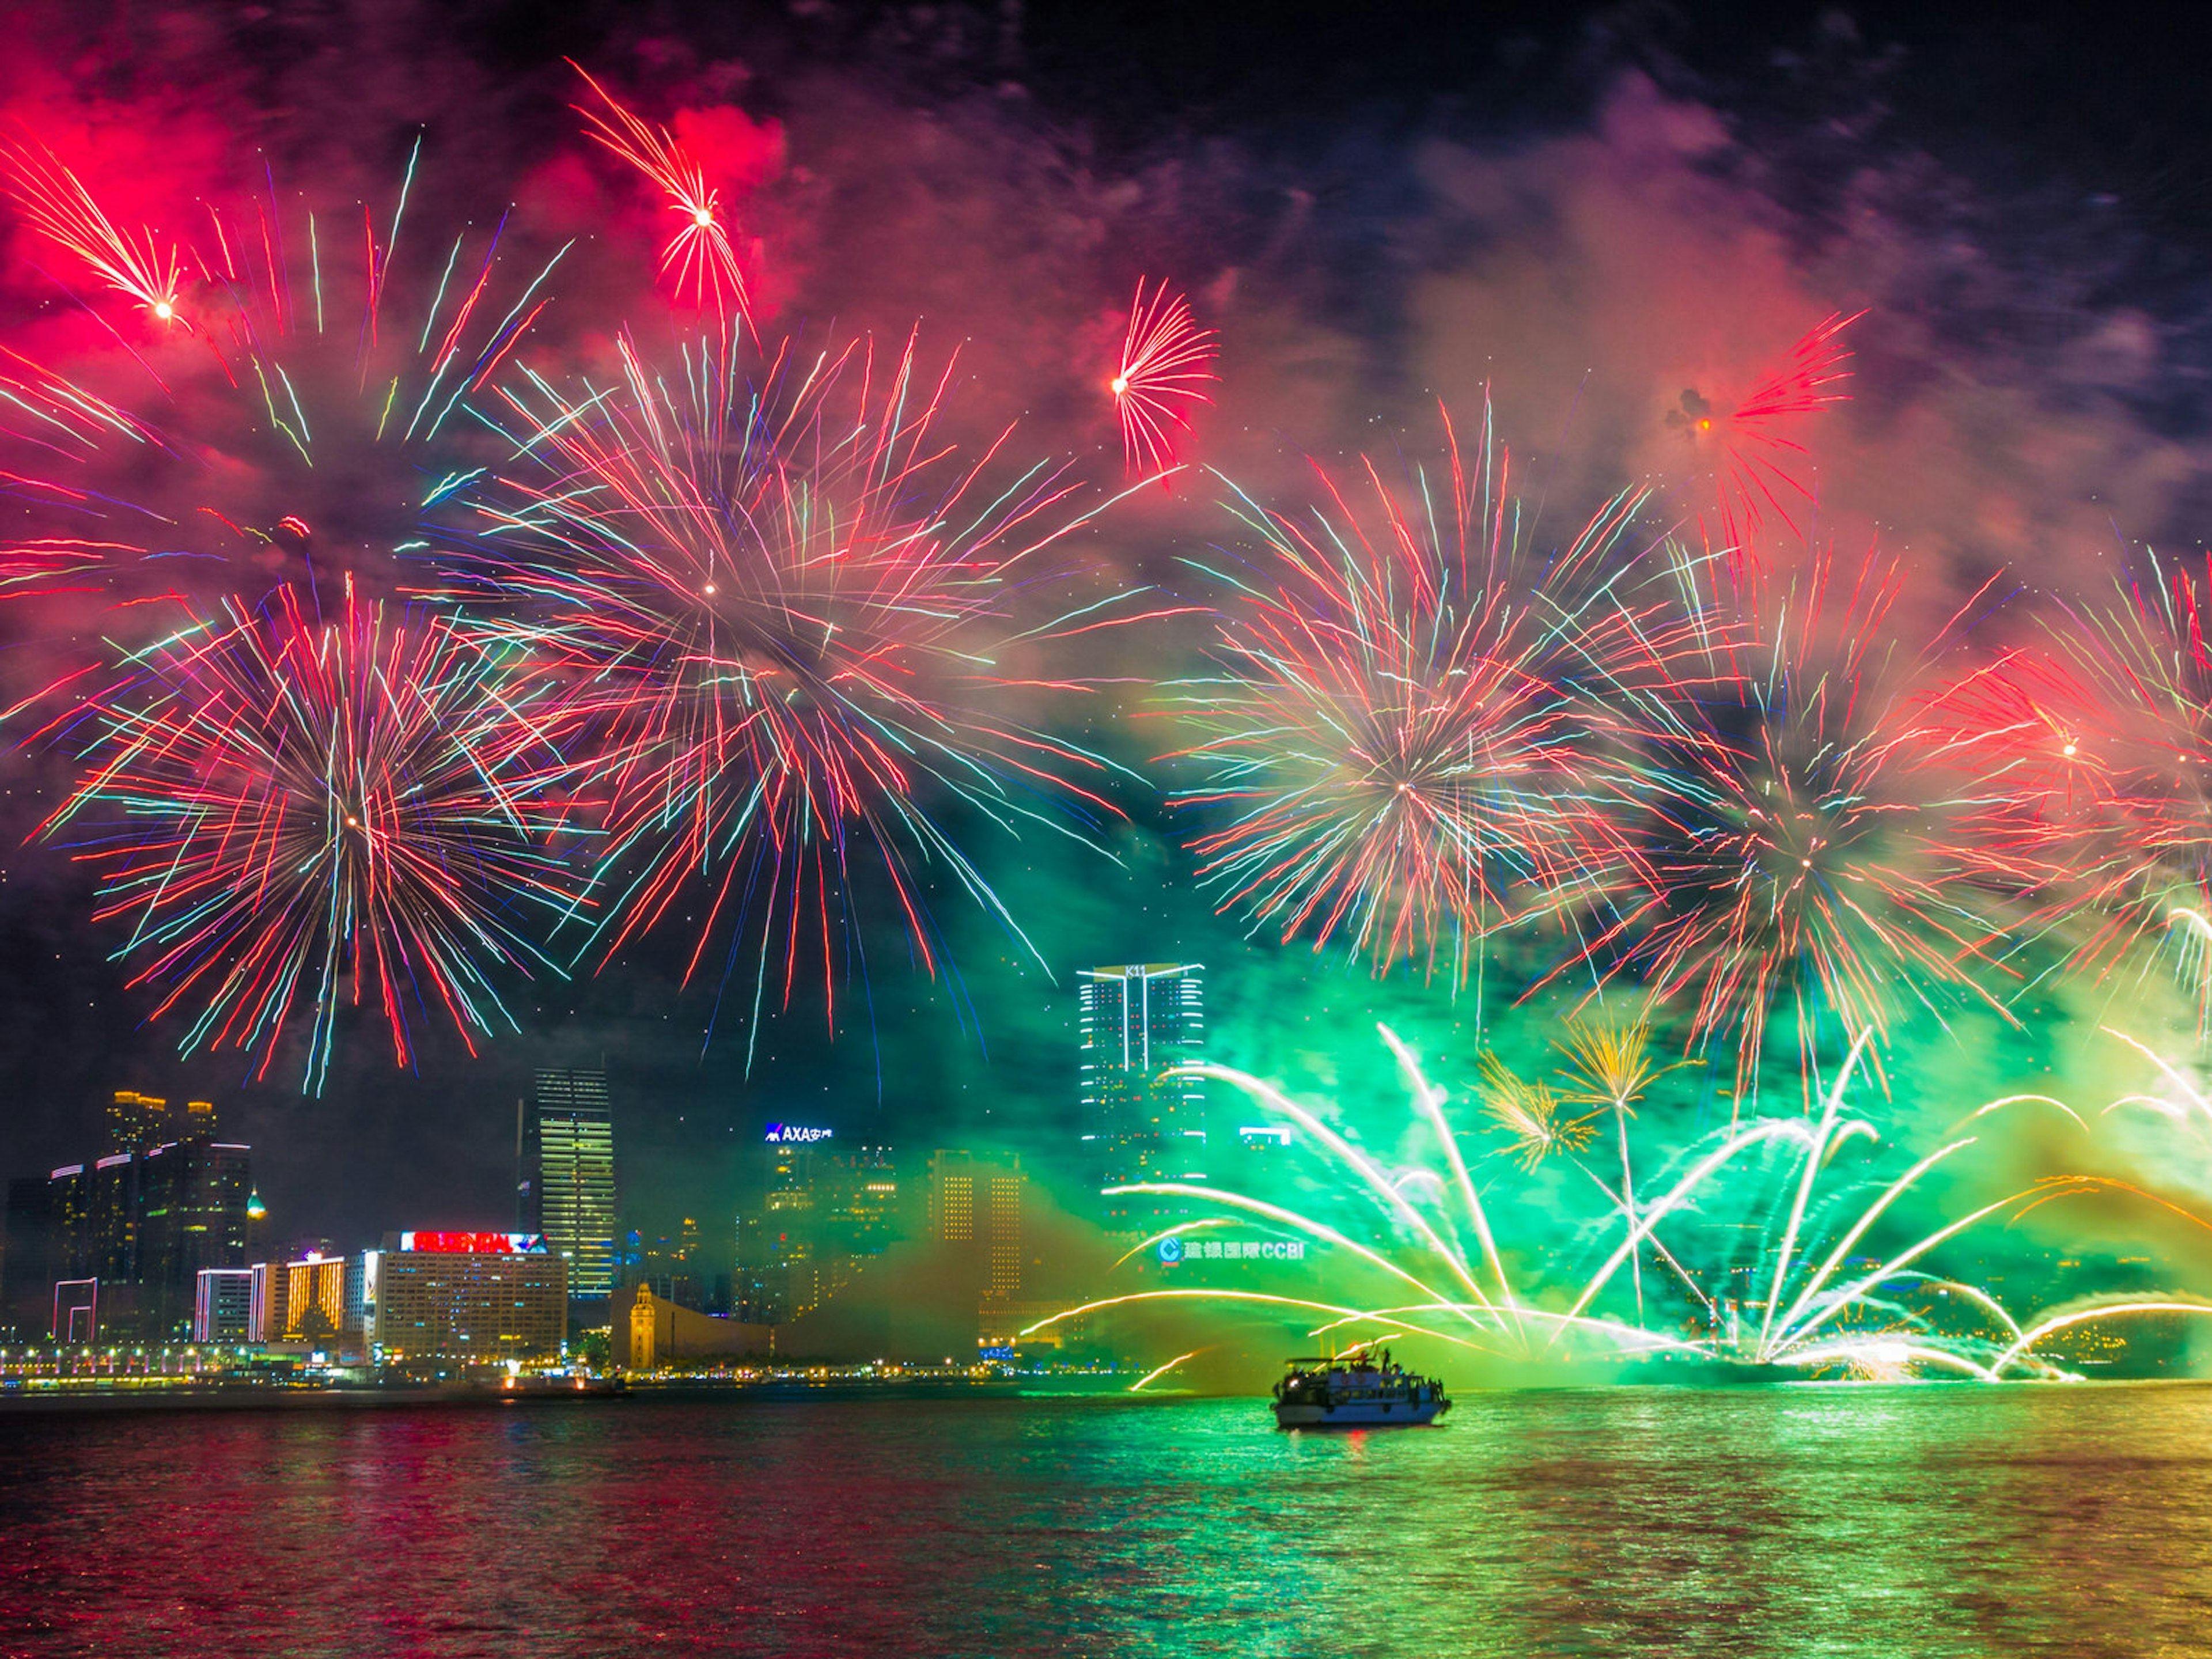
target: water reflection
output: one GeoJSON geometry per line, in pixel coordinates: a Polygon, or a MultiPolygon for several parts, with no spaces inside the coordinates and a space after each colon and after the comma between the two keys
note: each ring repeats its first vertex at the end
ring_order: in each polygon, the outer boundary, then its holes
{"type": "Polygon", "coordinates": [[[719,1650],[763,1653],[1866,1655],[2195,1654],[2212,1650],[2212,1389],[2156,1386],[1999,1390],[1967,1388],[1555,1391],[1468,1395],[1440,1431],[1279,1435],[1258,1401],[623,1402],[488,1410],[0,1416],[0,1653],[594,1655],[719,1650]]]}

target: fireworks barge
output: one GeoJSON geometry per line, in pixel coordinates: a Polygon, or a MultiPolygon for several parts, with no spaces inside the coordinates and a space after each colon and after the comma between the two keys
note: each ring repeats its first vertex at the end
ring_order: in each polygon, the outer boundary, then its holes
{"type": "Polygon", "coordinates": [[[1296,1358],[1287,1361],[1286,1375],[1273,1389],[1275,1419],[1279,1428],[1421,1425],[1430,1424],[1450,1408],[1441,1381],[1409,1372],[1395,1364],[1386,1350],[1373,1358],[1296,1358]]]}

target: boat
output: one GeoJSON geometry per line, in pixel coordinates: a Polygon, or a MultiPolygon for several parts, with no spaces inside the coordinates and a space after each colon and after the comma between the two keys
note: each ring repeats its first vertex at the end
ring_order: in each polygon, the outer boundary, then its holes
{"type": "Polygon", "coordinates": [[[1376,1354],[1290,1359],[1273,1392],[1275,1419],[1279,1428],[1422,1425],[1434,1422],[1451,1406],[1440,1380],[1409,1372],[1393,1362],[1387,1348],[1376,1354]]]}

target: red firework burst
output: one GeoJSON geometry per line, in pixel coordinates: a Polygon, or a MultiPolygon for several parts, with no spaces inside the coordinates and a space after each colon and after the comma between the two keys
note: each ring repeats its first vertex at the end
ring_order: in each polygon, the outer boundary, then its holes
{"type": "Polygon", "coordinates": [[[1015,676],[1006,654],[1105,624],[1105,607],[1022,629],[1012,612],[1038,554],[1088,515],[1060,516],[1075,487],[1053,465],[1001,469],[999,441],[967,458],[935,428],[953,368],[930,379],[911,340],[887,366],[863,344],[800,367],[782,357],[754,380],[732,341],[699,346],[678,376],[652,372],[624,340],[627,386],[573,401],[548,387],[516,403],[518,448],[547,464],[489,504],[481,558],[461,568],[462,579],[525,611],[514,623],[480,623],[572,668],[598,718],[610,907],[593,935],[606,953],[663,921],[681,895],[697,896],[690,973],[720,940],[756,965],[754,1000],[775,980],[788,1001],[802,962],[819,957],[827,1000],[838,967],[860,963],[855,864],[866,859],[924,964],[933,970],[943,948],[928,909],[930,887],[949,881],[1019,935],[988,882],[937,815],[950,803],[1006,828],[1032,822],[1076,830],[1114,809],[1075,779],[1103,763],[1009,716],[1005,699],[1073,688],[1015,676]]]}
{"type": "Polygon", "coordinates": [[[1739,576],[1758,568],[1759,543],[1772,515],[1793,537],[1804,534],[1799,518],[1817,502],[1816,490],[1804,475],[1810,451],[1789,431],[1796,423],[1848,398],[1836,388],[1849,378],[1850,352],[1842,332],[1865,313],[1832,314],[1796,343],[1785,362],[1726,413],[1717,412],[1696,392],[1686,392],[1667,419],[1711,451],[1716,497],[1711,526],[1698,514],[1706,546],[1726,554],[1739,576]]]}
{"type": "Polygon", "coordinates": [[[719,314],[735,313],[742,324],[750,327],[748,289],[722,209],[720,193],[709,182],[704,168],[667,128],[653,126],[627,110],[573,59],[570,63],[605,106],[605,112],[574,105],[592,137],[612,154],[640,172],[667,198],[668,210],[682,220],[662,251],[662,274],[673,273],[678,298],[689,294],[702,306],[711,303],[719,314]]]}
{"type": "Polygon", "coordinates": [[[1170,295],[1164,277],[1147,298],[1145,281],[1140,277],[1130,312],[1118,365],[1108,383],[1119,417],[1127,469],[1132,475],[1163,471],[1173,465],[1176,432],[1189,433],[1192,410],[1212,402],[1202,388],[1219,380],[1207,367],[1218,355],[1216,332],[1198,328],[1185,297],[1170,295]]]}

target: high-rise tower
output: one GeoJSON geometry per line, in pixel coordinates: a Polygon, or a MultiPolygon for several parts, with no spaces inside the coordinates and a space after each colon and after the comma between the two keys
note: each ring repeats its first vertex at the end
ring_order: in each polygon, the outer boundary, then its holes
{"type": "Polygon", "coordinates": [[[537,1073],[534,1097],[538,1158],[538,1224],[549,1249],[569,1262],[569,1294],[577,1297],[605,1297],[612,1292],[614,1279],[615,1191],[613,1141],[609,1093],[604,1071],[548,1070],[537,1073]]]}
{"type": "MultiPolygon", "coordinates": [[[[1152,963],[1079,969],[1081,1127],[1086,1173],[1097,1188],[1146,1181],[1204,1182],[1207,1167],[1204,1090],[1199,1079],[1170,1074],[1203,1058],[1204,1029],[1200,965],[1152,963]]],[[[1127,1216],[1127,1200],[1103,1200],[1103,1214],[1110,1222],[1127,1216]]]]}

